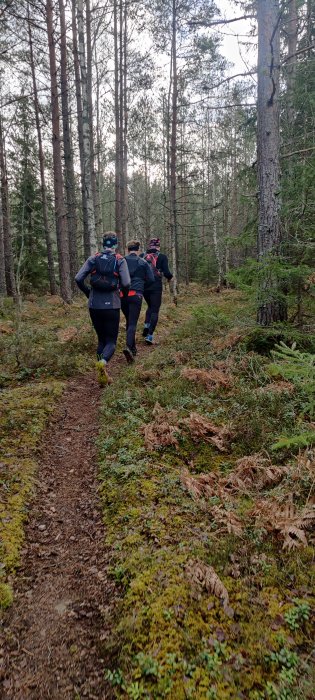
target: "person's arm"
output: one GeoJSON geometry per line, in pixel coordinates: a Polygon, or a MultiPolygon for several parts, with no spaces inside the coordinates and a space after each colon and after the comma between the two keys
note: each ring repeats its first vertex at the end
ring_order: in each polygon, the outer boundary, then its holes
{"type": "Polygon", "coordinates": [[[121,288],[123,295],[123,296],[127,296],[130,288],[131,282],[128,266],[127,262],[125,258],[121,258],[118,263],[119,273],[121,288]]]}
{"type": "Polygon", "coordinates": [[[87,276],[89,275],[93,268],[95,263],[95,256],[93,256],[88,258],[80,269],[75,277],[75,280],[79,288],[85,295],[88,299],[91,290],[84,282],[87,276]]]}
{"type": "Polygon", "coordinates": [[[159,269],[163,274],[166,278],[166,279],[170,281],[173,277],[173,275],[169,269],[168,263],[168,259],[166,255],[160,253],[159,268],[159,269]]]}

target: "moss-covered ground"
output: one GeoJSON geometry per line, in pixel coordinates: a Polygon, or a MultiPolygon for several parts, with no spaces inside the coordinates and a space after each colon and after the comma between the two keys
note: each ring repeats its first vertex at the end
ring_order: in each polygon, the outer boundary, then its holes
{"type": "MultiPolygon", "coordinates": [[[[311,420],[305,409],[305,386],[270,374],[270,332],[256,332],[252,302],[239,292],[226,291],[219,295],[202,293],[195,287],[181,297],[178,307],[165,306],[159,325],[160,344],[142,356],[133,367],[123,369],[118,380],[104,391],[100,439],[100,488],[106,532],[106,544],[112,552],[111,572],[122,594],[117,608],[109,649],[113,662],[105,672],[119,698],[184,700],[229,699],[307,700],[314,697],[312,644],[314,637],[314,555],[312,536],[315,467],[312,447],[271,449],[280,436],[293,436],[307,428],[311,420]]],[[[278,338],[314,352],[314,335],[291,328],[277,328],[278,338]]]]}
{"type": "Polygon", "coordinates": [[[3,301],[0,311],[0,441],[1,446],[0,461],[0,609],[8,606],[13,598],[12,577],[19,563],[20,553],[24,538],[24,524],[27,513],[27,506],[32,494],[37,467],[38,449],[42,433],[62,391],[64,378],[85,371],[91,366],[92,351],[94,340],[84,301],[79,300],[69,307],[63,304],[59,297],[47,297],[39,298],[33,297],[24,301],[18,313],[10,300],[3,301]]]}

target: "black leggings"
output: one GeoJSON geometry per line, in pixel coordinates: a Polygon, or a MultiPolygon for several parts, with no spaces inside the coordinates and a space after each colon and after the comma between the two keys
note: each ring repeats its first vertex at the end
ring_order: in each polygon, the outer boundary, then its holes
{"type": "Polygon", "coordinates": [[[119,328],[120,309],[96,309],[90,308],[89,311],[93,326],[97,334],[98,339],[97,356],[102,359],[109,361],[115,351],[119,328]]]}
{"type": "Polygon", "coordinates": [[[144,297],[147,304],[148,304],[148,308],[146,312],[145,321],[146,324],[149,324],[149,334],[153,334],[157,324],[159,315],[159,310],[161,305],[162,299],[162,290],[156,290],[158,291],[146,292],[144,293],[144,297]]]}
{"type": "Polygon", "coordinates": [[[136,348],[135,338],[137,325],[141,309],[142,301],[142,297],[138,295],[134,295],[127,298],[123,298],[121,301],[121,308],[124,315],[126,319],[126,328],[127,332],[126,337],[126,344],[131,350],[135,350],[136,348]]]}

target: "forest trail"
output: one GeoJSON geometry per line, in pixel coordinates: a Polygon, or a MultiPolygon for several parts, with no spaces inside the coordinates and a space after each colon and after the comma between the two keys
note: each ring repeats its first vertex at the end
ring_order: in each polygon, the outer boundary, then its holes
{"type": "Polygon", "coordinates": [[[93,376],[88,375],[69,380],[55,414],[43,437],[36,493],[26,530],[26,540],[20,572],[16,582],[15,602],[7,615],[3,681],[1,697],[5,700],[38,700],[78,698],[109,698],[111,694],[104,679],[104,665],[98,645],[101,638],[106,636],[103,619],[104,609],[113,604],[114,598],[113,584],[106,577],[106,551],[104,547],[104,530],[98,498],[97,469],[95,439],[98,435],[100,390],[93,376]]]}

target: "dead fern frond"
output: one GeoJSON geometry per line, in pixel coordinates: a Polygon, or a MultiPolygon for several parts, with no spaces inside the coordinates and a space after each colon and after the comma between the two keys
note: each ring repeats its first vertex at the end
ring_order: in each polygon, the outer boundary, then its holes
{"type": "Polygon", "coordinates": [[[277,531],[283,539],[283,548],[293,549],[302,545],[307,546],[307,539],[304,531],[311,528],[315,521],[315,505],[306,505],[299,513],[293,503],[292,498],[282,507],[277,501],[262,501],[256,505],[255,512],[257,521],[265,527],[268,531],[277,531]]]}
{"type": "Polygon", "coordinates": [[[229,605],[229,596],[226,588],[212,566],[204,564],[198,560],[190,560],[186,567],[186,574],[190,582],[194,585],[214,595],[221,600],[224,610],[229,617],[233,617],[234,613],[233,609],[229,605]]]}
{"type": "Polygon", "coordinates": [[[192,475],[188,470],[189,469],[184,469],[180,476],[180,480],[182,484],[191,494],[194,498],[211,497],[215,494],[215,482],[217,481],[217,477],[213,474],[205,475],[207,474],[200,474],[196,476],[192,475]]]}
{"type": "Polygon", "coordinates": [[[174,353],[173,357],[176,364],[183,364],[187,363],[190,359],[191,357],[191,353],[183,351],[178,351],[174,353]]]}
{"type": "Polygon", "coordinates": [[[241,537],[243,533],[243,525],[239,517],[231,510],[226,510],[221,506],[212,506],[211,512],[213,516],[216,523],[221,525],[230,534],[241,537]]]}
{"type": "Polygon", "coordinates": [[[272,382],[262,387],[259,387],[256,391],[260,394],[270,393],[277,394],[285,392],[293,393],[295,388],[291,382],[287,381],[279,381],[277,382],[272,382]]]}
{"type": "Polygon", "coordinates": [[[222,452],[226,451],[231,433],[230,429],[226,426],[217,426],[206,418],[198,413],[194,412],[190,414],[189,418],[184,420],[183,424],[187,425],[190,431],[190,435],[194,441],[204,440],[212,443],[222,452]]]}
{"type": "Polygon", "coordinates": [[[215,388],[230,388],[232,383],[232,379],[229,375],[218,369],[213,368],[212,370],[208,370],[191,368],[186,367],[181,370],[181,376],[190,381],[200,383],[206,388],[210,390],[215,388]]]}
{"type": "Polygon", "coordinates": [[[244,457],[236,461],[234,470],[224,479],[225,487],[232,491],[245,493],[254,490],[258,491],[271,486],[274,486],[279,483],[288,471],[287,467],[281,467],[271,464],[268,458],[259,453],[244,457]]]}
{"type": "Polygon", "coordinates": [[[215,350],[220,351],[227,348],[231,348],[235,346],[242,340],[243,336],[238,330],[233,331],[233,330],[225,336],[221,338],[216,338],[212,341],[212,345],[215,350]]]}
{"type": "Polygon", "coordinates": [[[59,342],[63,344],[69,342],[74,339],[77,335],[78,331],[76,327],[69,327],[67,328],[58,330],[57,333],[57,337],[59,342]]]}
{"type": "Polygon", "coordinates": [[[144,433],[145,445],[149,451],[153,451],[158,448],[171,445],[178,446],[178,441],[175,434],[179,430],[177,422],[177,415],[175,411],[167,411],[160,406],[160,404],[156,403],[153,410],[153,415],[155,419],[150,423],[143,426],[142,431],[144,433]]]}

